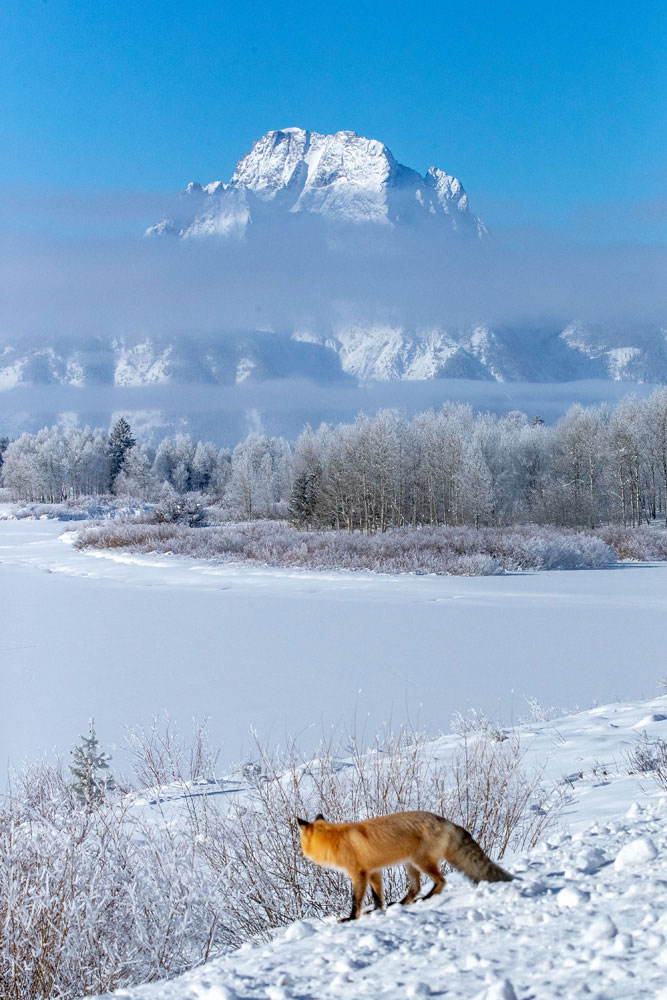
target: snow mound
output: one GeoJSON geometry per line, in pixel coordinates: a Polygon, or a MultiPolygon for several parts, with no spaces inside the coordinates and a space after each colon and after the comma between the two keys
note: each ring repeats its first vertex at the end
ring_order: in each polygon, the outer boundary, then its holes
{"type": "Polygon", "coordinates": [[[633,728],[638,729],[642,729],[649,725],[653,724],[657,722],[662,722],[667,720],[667,715],[660,713],[651,713],[645,716],[636,723],[633,728]]]}
{"type": "Polygon", "coordinates": [[[627,869],[645,865],[647,863],[654,860],[658,855],[658,851],[652,839],[648,836],[644,836],[633,841],[627,844],[621,849],[616,858],[614,864],[614,868],[618,871],[623,871],[627,869]]]}
{"type": "Polygon", "coordinates": [[[608,915],[604,915],[597,918],[587,927],[582,936],[582,940],[586,943],[595,944],[613,939],[618,934],[616,926],[612,919],[608,915]]]}
{"type": "Polygon", "coordinates": [[[588,901],[590,897],[588,893],[584,892],[573,886],[567,886],[559,891],[557,898],[558,904],[561,908],[573,908],[579,906],[588,901]]]}
{"type": "Polygon", "coordinates": [[[516,994],[512,984],[508,978],[493,984],[476,996],[475,1000],[516,1000],[516,994]]]}

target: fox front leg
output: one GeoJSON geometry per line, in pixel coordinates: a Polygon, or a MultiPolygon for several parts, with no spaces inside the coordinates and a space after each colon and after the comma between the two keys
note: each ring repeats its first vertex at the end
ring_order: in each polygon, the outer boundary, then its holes
{"type": "Polygon", "coordinates": [[[360,914],[368,882],[368,873],[363,871],[352,877],[352,906],[350,915],[346,918],[341,918],[339,922],[346,922],[358,919],[360,914]]]}
{"type": "Polygon", "coordinates": [[[383,909],[384,905],[382,878],[381,872],[373,872],[370,876],[370,884],[373,901],[375,909],[383,909]]]}

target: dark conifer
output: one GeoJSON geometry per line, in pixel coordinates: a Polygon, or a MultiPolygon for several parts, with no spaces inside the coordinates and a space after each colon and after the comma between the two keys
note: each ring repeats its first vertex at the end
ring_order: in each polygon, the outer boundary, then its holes
{"type": "Polygon", "coordinates": [[[110,480],[110,485],[113,485],[115,479],[122,467],[123,461],[126,454],[135,444],[135,440],[132,436],[130,425],[123,417],[120,417],[115,424],[110,433],[109,440],[110,480]]]}

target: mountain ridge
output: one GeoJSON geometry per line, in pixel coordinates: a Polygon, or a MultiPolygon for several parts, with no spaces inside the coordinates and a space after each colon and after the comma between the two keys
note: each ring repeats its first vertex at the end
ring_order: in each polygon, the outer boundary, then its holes
{"type": "Polygon", "coordinates": [[[96,260],[71,282],[67,268],[49,285],[39,324],[31,330],[31,303],[25,294],[16,311],[29,333],[10,326],[0,331],[0,391],[32,385],[105,386],[228,385],[294,378],[309,379],[318,385],[448,379],[494,382],[561,382],[596,379],[667,383],[667,325],[663,322],[582,322],[569,299],[566,280],[556,308],[543,308],[550,320],[533,319],[542,303],[534,285],[552,293],[561,275],[558,259],[512,255],[472,212],[461,180],[433,166],[424,175],[398,162],[384,143],[345,130],[330,135],[293,127],[267,132],[239,160],[229,182],[189,183],[174,215],[145,230],[155,241],[136,240],[123,250],[120,284],[96,260]],[[506,319],[514,314],[530,318],[512,323],[506,319]],[[488,318],[494,314],[507,317],[502,323],[488,318]]]}
{"type": "Polygon", "coordinates": [[[257,140],[250,151],[240,158],[229,182],[215,181],[205,185],[191,181],[182,193],[182,218],[166,218],[145,230],[148,236],[176,235],[182,238],[241,236],[269,210],[318,215],[329,221],[376,224],[394,227],[437,224],[458,234],[483,238],[489,233],[485,224],[470,212],[468,196],[460,180],[433,165],[423,177],[415,170],[398,162],[385,144],[375,139],[368,139],[352,131],[342,131],[329,135],[294,127],[268,132],[257,140]]]}
{"type": "Polygon", "coordinates": [[[345,322],[277,329],[243,329],[218,335],[212,333],[175,337],[144,334],[77,337],[53,336],[29,346],[0,342],[0,391],[27,385],[151,386],[172,384],[225,385],[289,378],[308,378],[322,385],[460,378],[491,382],[562,382],[595,379],[656,383],[667,382],[667,329],[660,327],[632,331],[582,324],[507,327],[479,324],[463,328],[423,327],[351,319],[345,322]]]}

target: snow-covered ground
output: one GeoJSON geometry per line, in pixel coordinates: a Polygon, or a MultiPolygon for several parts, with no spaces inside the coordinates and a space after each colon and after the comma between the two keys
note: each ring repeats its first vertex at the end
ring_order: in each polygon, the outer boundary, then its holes
{"type": "MultiPolygon", "coordinates": [[[[423,996],[500,1000],[589,996],[607,1000],[667,999],[667,797],[650,775],[630,775],[627,754],[645,732],[651,739],[667,737],[667,696],[647,702],[612,703],[581,713],[520,728],[528,759],[545,766],[546,776],[560,783],[568,795],[560,826],[528,854],[504,858],[503,864],[517,876],[516,882],[474,886],[455,872],[439,898],[362,917],[356,924],[337,924],[334,914],[323,922],[305,919],[277,932],[269,943],[257,941],[173,980],[113,994],[134,1000],[257,1000],[386,998],[390,1000],[423,996]]],[[[445,757],[457,741],[453,735],[433,742],[433,754],[445,757]]]]}
{"type": "MultiPolygon", "coordinates": [[[[544,706],[580,704],[585,711],[521,724],[526,755],[568,794],[560,827],[532,852],[502,860],[519,877],[515,883],[473,886],[454,873],[440,898],[343,924],[305,920],[278,932],[269,943],[251,943],[177,979],[114,994],[134,1000],[222,1000],[444,996],[490,1000],[572,997],[667,999],[667,798],[650,775],[631,775],[627,755],[642,736],[667,738],[667,696],[657,696],[667,645],[667,564],[628,565],[608,570],[508,575],[488,578],[393,577],[205,565],[178,559],[78,552],[60,536],[67,526],[57,522],[0,520],[0,687],[2,691],[1,760],[35,757],[37,749],[72,747],[91,713],[105,748],[122,733],[122,724],[146,720],[164,707],[186,728],[190,716],[210,714],[213,737],[225,740],[221,766],[240,756],[251,724],[275,739],[313,724],[314,741],[322,723],[348,722],[353,709],[374,728],[392,712],[398,722],[410,711],[435,732],[448,729],[452,713],[473,705],[508,727],[530,712],[523,695],[536,696],[544,706]]],[[[433,754],[446,757],[458,740],[452,733],[433,741],[433,754]]],[[[168,807],[178,813],[178,793],[168,807]]]]}
{"type": "Polygon", "coordinates": [[[667,669],[667,564],[633,564],[605,570],[515,574],[489,578],[378,576],[368,573],[322,573],[231,565],[216,566],[163,557],[77,551],[61,537],[68,525],[56,522],[0,520],[0,682],[2,713],[0,756],[1,765],[56,748],[66,753],[92,714],[102,743],[118,760],[124,725],[146,722],[165,709],[186,732],[193,717],[211,716],[211,736],[222,745],[221,765],[227,766],[250,748],[250,726],[275,743],[288,731],[316,743],[324,724],[350,724],[353,713],[372,732],[390,716],[397,722],[409,717],[432,732],[448,731],[452,713],[473,707],[508,726],[530,713],[525,698],[535,696],[543,705],[586,708],[609,699],[654,696],[667,669]]]}

